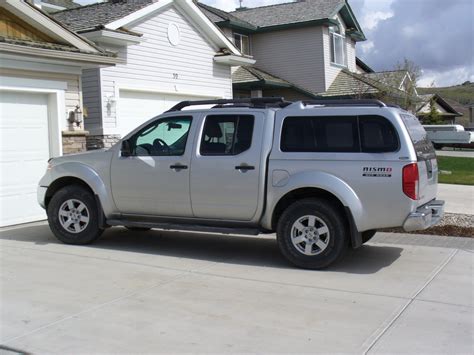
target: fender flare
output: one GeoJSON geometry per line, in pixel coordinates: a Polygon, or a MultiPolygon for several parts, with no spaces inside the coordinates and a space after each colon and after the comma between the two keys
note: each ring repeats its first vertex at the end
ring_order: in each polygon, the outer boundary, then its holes
{"type": "Polygon", "coordinates": [[[99,174],[91,167],[85,164],[77,162],[67,162],[54,166],[51,172],[51,184],[62,178],[76,178],[82,181],[90,187],[96,197],[99,201],[105,215],[106,216],[112,215],[116,209],[114,201],[113,201],[110,188],[107,188],[99,174]]]}

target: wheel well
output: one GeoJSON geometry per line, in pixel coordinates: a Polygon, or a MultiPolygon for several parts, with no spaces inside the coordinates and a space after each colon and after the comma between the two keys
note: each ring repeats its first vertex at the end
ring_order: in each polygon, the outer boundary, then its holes
{"type": "Polygon", "coordinates": [[[343,217],[346,218],[344,206],[341,202],[336,196],[329,192],[325,190],[317,188],[301,188],[292,191],[283,196],[279,201],[276,206],[273,212],[272,219],[272,229],[275,231],[280,217],[288,206],[297,201],[302,199],[309,198],[322,198],[327,200],[331,203],[335,205],[343,213],[343,217]]]}
{"type": "Polygon", "coordinates": [[[46,207],[47,207],[51,199],[56,192],[62,188],[66,186],[73,185],[79,185],[87,189],[91,192],[92,196],[94,193],[90,186],[87,183],[80,179],[75,177],[63,177],[56,180],[51,184],[49,186],[46,193],[45,198],[45,203],[46,207]]]}

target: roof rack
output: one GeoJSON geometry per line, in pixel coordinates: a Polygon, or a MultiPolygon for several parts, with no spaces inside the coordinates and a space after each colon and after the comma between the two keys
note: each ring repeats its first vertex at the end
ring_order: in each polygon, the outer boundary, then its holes
{"type": "Polygon", "coordinates": [[[307,100],[301,101],[303,105],[307,106],[308,105],[336,106],[369,106],[384,107],[388,107],[385,103],[379,100],[371,99],[323,99],[321,100],[307,100]]]}
{"type": "Polygon", "coordinates": [[[233,107],[248,107],[257,108],[278,107],[282,108],[288,106],[293,102],[286,101],[283,97],[264,97],[262,98],[255,98],[233,99],[202,100],[194,101],[183,101],[177,104],[167,111],[168,112],[180,111],[185,107],[201,105],[215,105],[214,108],[233,107]],[[236,105],[234,106],[224,106],[226,105],[236,105]]]}

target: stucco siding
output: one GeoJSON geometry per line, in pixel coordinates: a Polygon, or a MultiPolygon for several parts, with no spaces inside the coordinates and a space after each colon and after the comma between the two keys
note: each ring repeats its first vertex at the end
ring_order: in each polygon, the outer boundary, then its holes
{"type": "Polygon", "coordinates": [[[323,40],[322,27],[305,27],[307,28],[294,29],[263,33],[252,36],[252,54],[257,61],[256,66],[261,69],[294,83],[312,92],[320,92],[325,90],[323,40]]]}
{"type": "Polygon", "coordinates": [[[127,64],[120,64],[114,67],[100,69],[102,90],[102,106],[104,134],[114,134],[117,125],[118,105],[113,101],[119,99],[119,89],[132,89],[154,92],[215,97],[232,97],[232,91],[231,70],[229,66],[217,64],[213,60],[215,53],[220,49],[213,46],[185,16],[174,7],[169,7],[164,11],[133,26],[131,30],[143,34],[143,43],[119,49],[119,57],[126,58],[127,64]],[[180,44],[173,46],[168,39],[168,26],[173,23],[178,24],[180,32],[180,44]]]}

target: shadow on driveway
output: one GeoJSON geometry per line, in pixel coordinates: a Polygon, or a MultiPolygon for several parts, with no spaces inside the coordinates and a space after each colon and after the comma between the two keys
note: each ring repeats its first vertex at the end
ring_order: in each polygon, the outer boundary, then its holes
{"type": "MultiPolygon", "coordinates": [[[[279,268],[293,268],[280,253],[274,235],[259,237],[238,236],[170,231],[155,230],[143,232],[130,231],[124,228],[115,227],[109,229],[93,244],[85,246],[70,246],[73,253],[73,248],[89,248],[109,250],[115,250],[134,253],[183,258],[252,266],[279,268]]],[[[349,250],[345,258],[336,264],[327,269],[327,271],[341,272],[355,274],[372,274],[394,263],[400,256],[403,248],[392,246],[365,245],[357,250],[349,250]]],[[[54,236],[47,225],[41,225],[0,231],[0,240],[13,240],[31,243],[35,245],[62,244],[54,236]]]]}

